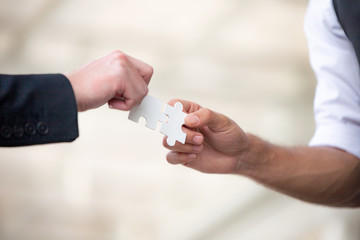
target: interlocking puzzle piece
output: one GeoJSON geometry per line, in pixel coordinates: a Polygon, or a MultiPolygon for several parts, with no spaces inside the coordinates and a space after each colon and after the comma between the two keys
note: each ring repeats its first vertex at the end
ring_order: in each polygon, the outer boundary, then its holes
{"type": "Polygon", "coordinates": [[[182,126],[185,122],[185,118],[187,114],[182,111],[183,107],[183,106],[180,102],[176,102],[174,107],[170,106],[171,105],[166,104],[164,113],[168,116],[168,121],[164,122],[161,127],[160,132],[169,137],[167,139],[167,144],[171,146],[175,145],[176,140],[184,144],[185,143],[186,135],[182,130],[182,126]]]}
{"type": "Polygon", "coordinates": [[[166,121],[166,117],[161,110],[162,110],[162,106],[163,104],[161,100],[155,98],[148,95],[146,96],[145,96],[140,105],[134,106],[130,111],[128,118],[129,119],[135,122],[139,122],[140,117],[144,117],[146,121],[146,126],[151,129],[155,130],[157,125],[158,121],[166,121]]]}
{"type": "Polygon", "coordinates": [[[173,146],[177,140],[178,141],[184,144],[185,143],[186,135],[182,130],[182,126],[184,123],[186,113],[182,112],[183,105],[179,102],[176,103],[174,108],[166,103],[164,112],[162,112],[162,108],[163,104],[161,100],[155,98],[148,95],[142,100],[140,105],[133,107],[130,111],[128,118],[135,122],[139,121],[140,117],[144,117],[146,121],[146,126],[151,129],[155,130],[157,125],[158,121],[162,122],[162,125],[160,129],[160,132],[167,136],[167,141],[168,145],[173,146]]]}

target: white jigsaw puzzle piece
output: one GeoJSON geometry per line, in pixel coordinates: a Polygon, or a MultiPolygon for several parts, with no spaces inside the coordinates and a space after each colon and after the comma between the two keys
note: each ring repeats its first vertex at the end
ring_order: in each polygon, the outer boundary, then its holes
{"type": "Polygon", "coordinates": [[[136,106],[131,109],[129,114],[128,119],[135,122],[139,122],[140,117],[144,117],[146,121],[146,127],[156,130],[156,128],[158,121],[162,122],[160,132],[167,136],[167,143],[171,146],[175,145],[175,142],[178,141],[184,144],[185,143],[186,135],[182,130],[182,126],[184,123],[186,113],[182,112],[183,106],[180,102],[175,103],[175,108],[167,104],[166,103],[164,112],[162,112],[162,108],[163,104],[162,101],[149,95],[145,96],[140,105],[136,106]]]}
{"type": "Polygon", "coordinates": [[[168,137],[167,140],[167,144],[171,146],[175,145],[176,141],[178,141],[184,144],[185,143],[186,135],[182,130],[182,126],[185,122],[185,118],[187,114],[182,111],[183,107],[183,106],[180,102],[176,102],[174,107],[170,106],[171,105],[166,104],[165,109],[165,113],[168,117],[168,121],[162,124],[160,131],[162,133],[168,137]]]}
{"type": "Polygon", "coordinates": [[[134,106],[130,111],[128,118],[129,119],[135,122],[139,122],[140,117],[144,117],[146,121],[146,126],[151,129],[156,130],[156,128],[158,121],[166,121],[166,117],[162,111],[162,107],[163,105],[162,101],[151,96],[147,95],[148,96],[145,96],[140,105],[134,106]]]}

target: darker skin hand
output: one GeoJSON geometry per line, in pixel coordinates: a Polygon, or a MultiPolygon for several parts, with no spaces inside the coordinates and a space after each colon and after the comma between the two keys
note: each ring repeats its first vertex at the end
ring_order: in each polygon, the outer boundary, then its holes
{"type": "Polygon", "coordinates": [[[235,122],[223,115],[202,107],[198,104],[183,100],[173,100],[169,102],[170,106],[179,101],[183,104],[183,109],[188,115],[185,119],[185,123],[186,127],[183,127],[183,131],[187,134],[185,145],[177,142],[174,146],[169,146],[166,142],[164,137],[163,145],[170,150],[167,156],[167,161],[172,164],[182,164],[202,172],[211,173],[230,173],[234,172],[237,166],[239,154],[247,148],[249,143],[246,135],[235,122]]]}

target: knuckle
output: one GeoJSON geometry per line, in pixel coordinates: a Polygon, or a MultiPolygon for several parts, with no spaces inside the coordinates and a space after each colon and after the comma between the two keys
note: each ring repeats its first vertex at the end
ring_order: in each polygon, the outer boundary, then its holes
{"type": "Polygon", "coordinates": [[[146,96],[149,92],[149,90],[146,84],[143,91],[143,96],[146,96]]]}
{"type": "Polygon", "coordinates": [[[212,111],[211,110],[207,108],[203,108],[202,110],[204,115],[206,118],[210,118],[212,115],[212,111]]]}
{"type": "Polygon", "coordinates": [[[115,51],[111,52],[111,55],[116,58],[117,57],[122,58],[120,57],[126,56],[122,51],[118,50],[113,50],[115,51]]]}
{"type": "Polygon", "coordinates": [[[154,68],[152,66],[148,65],[148,69],[147,67],[146,72],[148,76],[152,76],[154,72],[154,68]]]}
{"type": "Polygon", "coordinates": [[[111,55],[113,64],[114,63],[118,66],[122,66],[128,62],[127,55],[122,52],[118,50],[114,51],[111,55]]]}

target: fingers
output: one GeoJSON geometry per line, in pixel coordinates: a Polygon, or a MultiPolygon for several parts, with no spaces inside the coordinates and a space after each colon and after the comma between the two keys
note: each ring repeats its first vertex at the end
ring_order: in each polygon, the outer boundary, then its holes
{"type": "Polygon", "coordinates": [[[78,111],[84,111],[102,106],[103,104],[108,103],[111,107],[122,110],[130,110],[134,105],[139,104],[148,92],[148,85],[153,73],[153,70],[151,66],[120,51],[113,51],[113,52],[90,63],[66,75],[72,86],[75,95],[78,111]]]}
{"type": "Polygon", "coordinates": [[[126,91],[123,92],[121,99],[124,102],[123,105],[126,106],[126,109],[123,108],[122,110],[129,110],[134,106],[140,104],[142,100],[148,93],[148,88],[146,84],[141,80],[142,81],[137,83],[139,84],[135,84],[134,81],[129,83],[128,84],[126,91]]]}
{"type": "MultiPolygon", "coordinates": [[[[203,135],[199,132],[192,129],[186,128],[187,127],[182,127],[182,131],[186,134],[185,144],[199,145],[203,144],[204,139],[203,135]]],[[[176,142],[175,146],[178,145],[183,145],[182,143],[176,142]]],[[[172,147],[166,144],[165,148],[166,147],[172,147]]],[[[165,137],[164,139],[166,139],[165,137]]],[[[166,141],[164,142],[166,143],[166,141]]]]}
{"type": "Polygon", "coordinates": [[[118,99],[114,98],[108,101],[109,108],[116,109],[124,111],[128,111],[135,105],[135,101],[127,101],[124,99],[118,99]]]}
{"type": "Polygon", "coordinates": [[[181,142],[176,142],[174,146],[169,146],[167,143],[167,137],[164,137],[163,142],[163,146],[170,150],[171,150],[183,153],[199,153],[201,152],[203,148],[204,136],[199,132],[183,127],[182,129],[185,134],[186,132],[186,137],[185,144],[179,143],[181,142]]]}
{"type": "Polygon", "coordinates": [[[114,55],[116,57],[125,58],[128,62],[130,64],[134,66],[134,67],[141,77],[146,84],[147,85],[148,85],[152,76],[154,72],[154,69],[149,65],[141,61],[140,60],[126,54],[121,51],[117,50],[116,50],[111,53],[110,54],[110,55],[114,55]]]}
{"type": "Polygon", "coordinates": [[[116,101],[119,102],[115,105],[120,106],[121,110],[130,110],[134,106],[141,103],[142,99],[148,94],[148,85],[152,76],[153,72],[153,68],[149,65],[137,59],[130,56],[126,55],[130,65],[130,68],[134,70],[133,79],[129,79],[128,85],[127,92],[124,92],[123,97],[126,99],[122,102],[116,101]],[[134,79],[139,79],[138,82],[134,79]]]}
{"type": "Polygon", "coordinates": [[[138,95],[136,96],[135,94],[128,98],[124,97],[117,97],[113,98],[108,101],[109,108],[114,109],[125,111],[129,111],[133,107],[136,105],[140,104],[142,99],[146,96],[147,93],[143,93],[145,94],[138,95]]]}
{"type": "Polygon", "coordinates": [[[140,60],[135,58],[128,55],[126,55],[130,63],[134,65],[135,69],[136,68],[140,75],[147,85],[148,85],[152,76],[154,71],[152,67],[149,65],[145,63],[140,60]]]}
{"type": "Polygon", "coordinates": [[[200,110],[202,107],[200,105],[190,101],[188,101],[181,99],[173,99],[168,102],[169,105],[174,106],[176,102],[180,102],[183,106],[183,111],[187,113],[191,113],[200,110]]]}
{"type": "Polygon", "coordinates": [[[136,87],[134,86],[128,85],[126,89],[127,90],[122,93],[124,94],[118,94],[114,97],[112,99],[108,100],[108,104],[110,108],[126,111],[130,110],[130,109],[136,105],[140,104],[143,98],[147,95],[148,91],[147,85],[144,83],[142,84],[146,86],[141,87],[141,86],[136,87]]]}
{"type": "Polygon", "coordinates": [[[230,127],[231,125],[231,120],[222,114],[218,113],[206,108],[201,108],[201,109],[195,112],[188,114],[185,119],[185,123],[188,127],[195,128],[201,128],[206,126],[207,127],[216,132],[219,131],[223,131],[230,127]]]}
{"type": "Polygon", "coordinates": [[[200,105],[193,102],[188,101],[180,99],[174,99],[168,102],[171,106],[178,102],[182,103],[184,112],[188,113],[185,119],[185,125],[191,128],[199,128],[207,126],[212,130],[216,131],[221,130],[225,127],[229,126],[230,120],[225,116],[219,113],[217,113],[209,109],[201,107],[200,105]]]}
{"type": "Polygon", "coordinates": [[[165,147],[170,150],[177,151],[175,152],[188,153],[200,153],[203,149],[203,145],[199,145],[187,144],[189,143],[182,144],[177,142],[174,146],[169,146],[166,142],[167,137],[164,137],[163,142],[164,147],[165,147]]]}
{"type": "Polygon", "coordinates": [[[114,78],[117,82],[115,92],[116,90],[115,96],[113,95],[111,99],[108,100],[109,107],[115,109],[128,111],[134,106],[141,103],[142,99],[147,95],[148,91],[148,85],[150,80],[153,73],[153,70],[151,66],[120,51],[115,51],[110,54],[111,58],[116,60],[112,61],[115,65],[114,67],[119,70],[115,72],[115,78],[114,78]]]}
{"type": "Polygon", "coordinates": [[[116,61],[112,61],[121,68],[125,67],[128,68],[133,68],[139,75],[142,80],[143,81],[148,85],[152,76],[154,71],[152,67],[149,65],[145,63],[140,60],[133,57],[124,53],[124,52],[117,50],[116,50],[112,52],[108,55],[103,58],[109,58],[116,61]]]}
{"type": "Polygon", "coordinates": [[[172,151],[173,152],[169,152],[166,157],[167,161],[171,164],[182,164],[186,165],[196,160],[197,155],[193,153],[189,154],[185,153],[181,153],[172,151]]]}
{"type": "Polygon", "coordinates": [[[164,138],[163,142],[164,146],[167,146],[168,149],[175,152],[190,154],[196,154],[200,153],[203,149],[203,145],[199,145],[183,144],[179,143],[179,145],[170,146],[166,145],[165,141],[166,141],[166,138],[164,138]]]}

